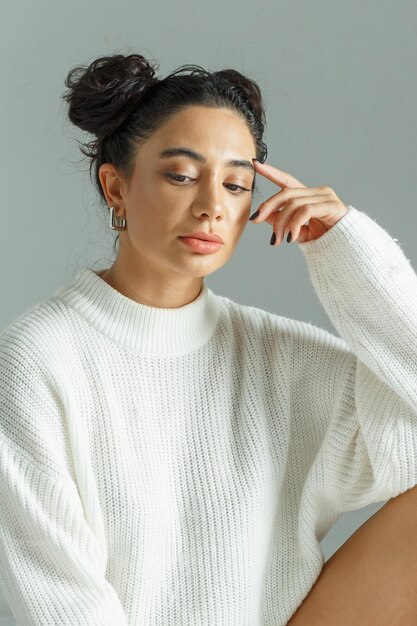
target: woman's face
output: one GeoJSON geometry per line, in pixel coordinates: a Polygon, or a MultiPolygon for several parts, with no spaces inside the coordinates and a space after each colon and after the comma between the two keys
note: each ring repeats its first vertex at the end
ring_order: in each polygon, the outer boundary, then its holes
{"type": "Polygon", "coordinates": [[[189,106],[173,116],[138,148],[133,175],[129,184],[114,174],[115,168],[110,164],[101,165],[100,176],[110,206],[117,207],[117,216],[126,216],[127,230],[120,232],[119,253],[131,269],[135,267],[155,271],[161,278],[202,277],[212,273],[226,263],[233,254],[250,214],[254,173],[251,159],[256,157],[256,145],[246,124],[237,114],[224,108],[213,108],[195,105],[189,106]],[[180,237],[196,231],[204,231],[220,235],[225,242],[217,251],[209,254],[202,254],[187,246],[180,237]],[[182,154],[163,156],[163,151],[180,148],[195,152],[198,157],[182,154]],[[230,160],[244,161],[245,165],[227,164],[230,160]]]}

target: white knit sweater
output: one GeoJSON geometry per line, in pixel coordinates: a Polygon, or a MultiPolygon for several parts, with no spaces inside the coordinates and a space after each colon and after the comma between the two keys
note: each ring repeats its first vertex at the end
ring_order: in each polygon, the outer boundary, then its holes
{"type": "Polygon", "coordinates": [[[198,298],[181,308],[167,309],[146,306],[122,295],[86,266],[75,277],[9,324],[0,337],[0,586],[20,626],[284,626],[311,589],[325,561],[319,543],[342,513],[393,497],[417,484],[417,275],[397,242],[369,216],[349,205],[347,215],[317,240],[300,244],[316,293],[340,337],[304,321],[291,319],[214,294],[204,283],[198,298]]]}

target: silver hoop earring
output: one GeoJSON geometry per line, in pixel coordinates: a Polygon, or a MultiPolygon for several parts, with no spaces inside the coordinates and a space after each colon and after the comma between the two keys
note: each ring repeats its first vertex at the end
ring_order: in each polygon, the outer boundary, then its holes
{"type": "Polygon", "coordinates": [[[119,217],[115,215],[115,207],[110,207],[110,228],[114,230],[118,230],[118,231],[127,229],[126,222],[126,218],[122,217],[119,217]]]}

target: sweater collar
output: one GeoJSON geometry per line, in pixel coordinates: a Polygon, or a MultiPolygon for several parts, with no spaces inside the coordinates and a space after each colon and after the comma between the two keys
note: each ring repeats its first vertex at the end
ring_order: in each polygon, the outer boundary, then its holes
{"type": "Polygon", "coordinates": [[[219,316],[219,299],[207,286],[204,281],[200,293],[195,300],[181,307],[173,308],[160,308],[142,304],[125,296],[103,280],[100,276],[105,270],[94,271],[88,267],[82,267],[71,282],[60,287],[54,295],[77,311],[102,333],[119,343],[135,351],[159,355],[171,355],[187,353],[200,347],[210,339],[214,332],[219,316]]]}

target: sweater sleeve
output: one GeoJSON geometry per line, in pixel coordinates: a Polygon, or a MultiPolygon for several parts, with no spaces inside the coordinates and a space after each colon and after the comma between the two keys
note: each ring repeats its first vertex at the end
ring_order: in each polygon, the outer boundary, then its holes
{"type": "Polygon", "coordinates": [[[71,455],[65,436],[65,411],[54,379],[45,373],[34,346],[17,332],[20,326],[16,324],[0,337],[0,585],[19,626],[82,626],[127,625],[126,617],[116,591],[105,578],[105,557],[102,547],[86,521],[81,501],[72,470],[71,455]]]}
{"type": "Polygon", "coordinates": [[[307,262],[309,274],[318,297],[340,337],[317,329],[317,338],[308,357],[315,388],[309,387],[317,406],[325,406],[326,397],[331,397],[329,417],[315,467],[323,486],[326,498],[340,513],[393,497],[417,484],[417,275],[397,242],[370,217],[349,205],[347,214],[319,239],[299,244],[307,262]]]}

